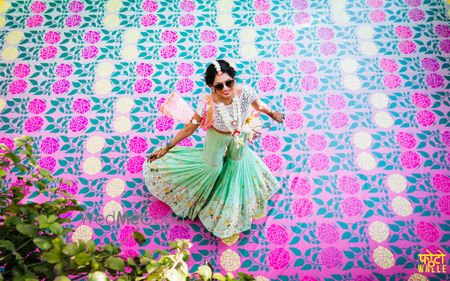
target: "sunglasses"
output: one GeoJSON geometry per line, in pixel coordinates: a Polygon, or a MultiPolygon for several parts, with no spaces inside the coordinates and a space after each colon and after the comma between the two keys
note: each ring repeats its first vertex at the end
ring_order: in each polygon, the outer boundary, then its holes
{"type": "Polygon", "coordinates": [[[219,83],[215,85],[213,85],[214,88],[218,91],[219,91],[223,90],[225,85],[229,88],[233,87],[234,85],[234,81],[235,83],[234,79],[230,80],[224,82],[226,83],[219,83]]]}

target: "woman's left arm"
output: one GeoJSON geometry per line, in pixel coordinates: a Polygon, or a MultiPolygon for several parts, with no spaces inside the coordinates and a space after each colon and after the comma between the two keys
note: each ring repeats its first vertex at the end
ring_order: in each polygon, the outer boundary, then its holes
{"type": "Polygon", "coordinates": [[[285,119],[284,114],[280,113],[281,112],[271,110],[269,107],[258,98],[257,98],[250,104],[252,105],[254,109],[267,115],[273,119],[274,120],[281,123],[285,119]]]}

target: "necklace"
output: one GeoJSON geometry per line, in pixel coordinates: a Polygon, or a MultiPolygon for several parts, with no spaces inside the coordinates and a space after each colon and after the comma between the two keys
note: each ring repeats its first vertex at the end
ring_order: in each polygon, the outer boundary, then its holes
{"type": "Polygon", "coordinates": [[[228,112],[228,111],[223,103],[218,103],[218,112],[224,121],[224,124],[231,133],[234,138],[234,141],[236,145],[236,148],[238,148],[244,144],[244,142],[241,136],[242,126],[241,106],[240,99],[236,97],[233,97],[232,108],[233,106],[233,119],[228,112]],[[233,128],[236,127],[236,129],[233,128]]]}

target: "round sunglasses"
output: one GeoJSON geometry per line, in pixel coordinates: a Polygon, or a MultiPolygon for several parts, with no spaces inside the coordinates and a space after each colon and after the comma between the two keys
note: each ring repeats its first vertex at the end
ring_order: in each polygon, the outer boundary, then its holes
{"type": "Polygon", "coordinates": [[[230,79],[232,80],[228,80],[223,83],[218,83],[212,86],[218,91],[219,91],[223,90],[225,85],[229,88],[230,88],[234,86],[234,81],[235,83],[234,79],[230,79]]]}

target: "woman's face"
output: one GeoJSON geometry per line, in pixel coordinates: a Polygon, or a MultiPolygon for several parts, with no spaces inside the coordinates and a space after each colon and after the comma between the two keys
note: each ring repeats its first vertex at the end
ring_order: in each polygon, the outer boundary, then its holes
{"type": "Polygon", "coordinates": [[[223,73],[222,75],[216,75],[214,81],[212,85],[212,89],[219,95],[225,98],[232,96],[232,92],[234,85],[234,78],[230,77],[227,73],[223,73]]]}

